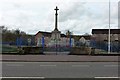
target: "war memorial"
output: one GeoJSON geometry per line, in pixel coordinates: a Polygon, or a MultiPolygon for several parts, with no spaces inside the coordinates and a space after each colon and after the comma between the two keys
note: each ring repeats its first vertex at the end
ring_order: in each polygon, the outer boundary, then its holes
{"type": "MultiPolygon", "coordinates": [[[[36,54],[43,54],[48,55],[46,54],[57,55],[61,55],[65,54],[66,55],[71,54],[76,55],[85,54],[89,55],[94,54],[107,54],[108,50],[108,29],[92,29],[92,35],[75,35],[70,33],[69,31],[64,34],[58,29],[60,26],[58,27],[59,20],[58,19],[58,9],[57,5],[55,9],[55,23],[54,30],[50,32],[46,32],[40,31],[38,32],[32,37],[27,38],[27,40],[24,39],[24,37],[18,36],[17,37],[16,41],[8,43],[6,47],[4,47],[5,46],[4,43],[7,43],[7,42],[2,41],[3,45],[3,48],[2,53],[10,53],[31,54],[31,53],[36,54]],[[10,51],[6,49],[10,49],[12,48],[16,48],[10,51]],[[26,44],[25,42],[26,41],[26,44]],[[8,48],[9,47],[11,48],[8,48]]],[[[119,42],[120,34],[120,29],[111,29],[111,33],[110,37],[111,39],[111,43],[110,48],[111,46],[111,52],[114,54],[119,53],[120,49],[120,40],[119,42]]],[[[3,40],[4,38],[4,36],[3,35],[3,40]]]]}

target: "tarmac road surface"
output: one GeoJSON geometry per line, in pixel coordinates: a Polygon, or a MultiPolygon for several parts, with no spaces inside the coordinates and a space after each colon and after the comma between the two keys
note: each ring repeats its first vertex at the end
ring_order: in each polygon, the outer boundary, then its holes
{"type": "Polygon", "coordinates": [[[119,68],[118,62],[3,62],[2,65],[2,76],[5,77],[24,77],[28,78],[26,77],[42,78],[91,78],[108,77],[118,77],[118,66],[119,68]]]}

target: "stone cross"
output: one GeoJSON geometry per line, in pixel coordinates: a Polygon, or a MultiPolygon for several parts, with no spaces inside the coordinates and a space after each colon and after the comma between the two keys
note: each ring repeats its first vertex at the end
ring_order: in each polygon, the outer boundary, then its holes
{"type": "Polygon", "coordinates": [[[56,12],[60,9],[57,8],[57,5],[56,8],[54,10],[56,11],[55,16],[55,30],[57,30],[58,32],[57,25],[57,17],[58,13],[56,12]]]}

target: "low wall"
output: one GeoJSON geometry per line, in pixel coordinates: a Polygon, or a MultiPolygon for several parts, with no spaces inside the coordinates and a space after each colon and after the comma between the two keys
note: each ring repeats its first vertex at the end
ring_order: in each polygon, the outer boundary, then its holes
{"type": "Polygon", "coordinates": [[[43,54],[43,48],[41,47],[32,47],[26,46],[28,47],[22,47],[23,52],[21,53],[28,54],[33,54],[31,53],[37,54],[35,53],[41,54],[39,53],[43,54]]]}
{"type": "Polygon", "coordinates": [[[42,52],[46,55],[66,55],[70,54],[69,50],[67,53],[67,51],[65,52],[44,52],[46,51],[42,52]]]}
{"type": "Polygon", "coordinates": [[[91,53],[91,48],[89,47],[72,47],[71,49],[71,53],[69,53],[74,55],[75,53],[77,55],[82,54],[86,54],[90,55],[91,53]]]}

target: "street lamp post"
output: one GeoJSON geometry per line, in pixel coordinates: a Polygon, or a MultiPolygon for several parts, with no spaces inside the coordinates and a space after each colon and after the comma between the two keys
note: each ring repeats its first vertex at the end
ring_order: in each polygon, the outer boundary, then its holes
{"type": "Polygon", "coordinates": [[[109,1],[109,25],[108,38],[108,54],[110,54],[110,0],[109,1]]]}

